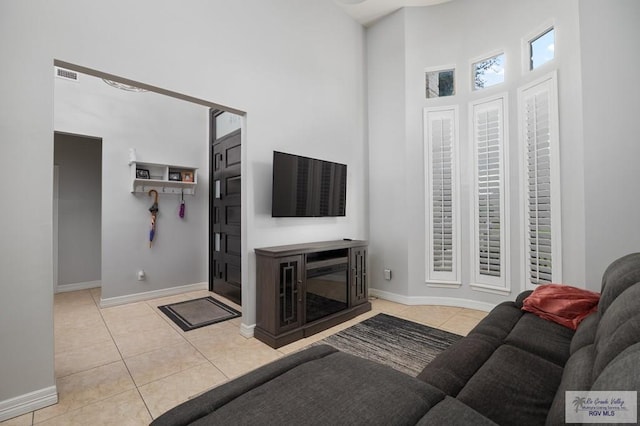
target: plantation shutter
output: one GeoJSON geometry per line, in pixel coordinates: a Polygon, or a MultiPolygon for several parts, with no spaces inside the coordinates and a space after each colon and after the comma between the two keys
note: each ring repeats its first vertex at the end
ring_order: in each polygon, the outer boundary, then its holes
{"type": "Polygon", "coordinates": [[[475,102],[472,106],[472,135],[474,144],[475,168],[474,238],[475,242],[473,257],[475,258],[475,280],[477,285],[506,289],[506,275],[507,256],[505,231],[507,231],[505,208],[506,204],[505,199],[506,195],[504,178],[505,144],[505,110],[504,105],[506,101],[504,97],[499,97],[491,100],[475,102]]]}
{"type": "Polygon", "coordinates": [[[426,200],[427,222],[427,281],[445,283],[455,283],[459,280],[458,265],[458,257],[459,245],[457,241],[458,237],[457,212],[457,168],[456,164],[457,140],[456,122],[457,108],[453,107],[448,107],[440,109],[425,109],[425,147],[426,183],[427,193],[426,200]]]}
{"type": "Polygon", "coordinates": [[[526,274],[525,281],[529,287],[559,280],[558,274],[554,277],[556,258],[559,252],[556,242],[558,235],[556,223],[560,219],[554,215],[555,204],[560,204],[555,199],[555,181],[559,175],[556,164],[558,139],[557,134],[557,117],[555,81],[555,74],[519,91],[519,108],[521,128],[521,142],[523,146],[525,175],[524,180],[524,216],[525,268],[526,274]]]}

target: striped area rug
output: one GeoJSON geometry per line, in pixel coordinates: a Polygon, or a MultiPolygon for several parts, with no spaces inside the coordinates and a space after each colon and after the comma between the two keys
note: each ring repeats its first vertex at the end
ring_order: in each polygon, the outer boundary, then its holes
{"type": "Polygon", "coordinates": [[[459,340],[462,336],[385,314],[380,314],[328,337],[315,344],[328,344],[342,351],[386,365],[415,377],[421,372],[424,367],[449,346],[459,340]]]}

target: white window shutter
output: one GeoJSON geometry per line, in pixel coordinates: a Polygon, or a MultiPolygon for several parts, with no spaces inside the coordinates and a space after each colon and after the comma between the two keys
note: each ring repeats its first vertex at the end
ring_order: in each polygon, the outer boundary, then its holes
{"type": "Polygon", "coordinates": [[[535,288],[536,285],[561,281],[560,216],[559,181],[559,148],[556,77],[554,72],[518,90],[520,135],[520,143],[523,154],[523,208],[524,254],[523,267],[525,288],[535,288]]]}
{"type": "Polygon", "coordinates": [[[424,114],[425,163],[426,213],[426,282],[431,285],[460,285],[460,258],[458,198],[458,141],[457,106],[425,109],[424,114]]]}
{"type": "Polygon", "coordinates": [[[471,136],[474,148],[474,170],[473,227],[474,243],[472,249],[472,259],[474,259],[474,281],[471,285],[475,289],[505,293],[510,291],[508,282],[509,270],[508,227],[507,199],[508,195],[506,177],[507,141],[506,94],[500,96],[473,102],[470,107],[471,129],[471,136]]]}

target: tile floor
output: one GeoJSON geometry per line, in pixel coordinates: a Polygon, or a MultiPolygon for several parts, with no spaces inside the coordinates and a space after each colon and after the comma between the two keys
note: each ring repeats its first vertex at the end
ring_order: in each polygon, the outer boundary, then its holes
{"type": "MultiPolygon", "coordinates": [[[[99,309],[100,291],[96,289],[55,294],[54,313],[55,343],[55,370],[59,400],[57,404],[2,422],[2,426],[41,425],[148,425],[150,421],[172,407],[200,393],[370,317],[382,312],[456,333],[464,335],[485,316],[485,312],[461,308],[438,306],[407,306],[379,299],[372,299],[372,311],[318,334],[275,350],[253,338],[245,338],[239,334],[240,318],[187,332],[183,331],[156,308],[160,305],[212,295],[206,290],[108,308],[99,309]]],[[[240,308],[227,300],[222,299],[228,305],[240,308]]]]}

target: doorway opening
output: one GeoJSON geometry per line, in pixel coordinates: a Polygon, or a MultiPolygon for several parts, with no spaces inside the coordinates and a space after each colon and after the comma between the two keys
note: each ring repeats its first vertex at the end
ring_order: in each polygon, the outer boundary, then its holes
{"type": "MultiPolygon", "coordinates": [[[[120,181],[126,180],[122,164],[126,166],[126,152],[140,144],[140,134],[134,134],[129,138],[125,138],[121,132],[112,134],[104,134],[105,145],[104,160],[102,170],[105,177],[103,184],[107,186],[103,195],[116,193],[118,198],[118,207],[123,213],[122,218],[112,215],[115,209],[114,196],[109,197],[112,202],[103,199],[103,208],[109,208],[109,214],[104,213],[102,228],[103,234],[108,236],[103,243],[109,246],[102,246],[102,297],[101,304],[109,304],[113,300],[117,299],[119,303],[128,298],[128,294],[123,292],[124,287],[144,286],[156,292],[163,291],[178,292],[180,286],[168,288],[158,286],[154,288],[150,280],[156,278],[148,273],[146,283],[138,284],[136,280],[136,273],[143,269],[147,269],[145,262],[154,264],[149,268],[169,269],[168,273],[157,273],[160,279],[174,283],[192,284],[196,286],[203,286],[212,273],[208,268],[214,266],[210,263],[211,253],[204,253],[207,249],[207,241],[213,231],[212,227],[203,231],[201,227],[193,226],[189,223],[198,223],[202,216],[206,217],[211,215],[210,206],[206,197],[207,191],[206,184],[212,185],[206,178],[211,173],[202,166],[208,162],[205,157],[204,164],[199,166],[200,170],[199,176],[204,178],[198,183],[203,190],[204,202],[194,209],[192,200],[187,198],[188,206],[186,216],[177,219],[168,215],[178,215],[177,210],[173,213],[172,208],[178,205],[180,198],[175,196],[165,195],[163,199],[160,237],[165,239],[165,245],[154,245],[154,251],[142,250],[136,249],[135,256],[123,256],[123,260],[118,256],[114,256],[114,244],[118,244],[119,238],[129,235],[138,235],[138,230],[147,225],[145,220],[143,227],[133,222],[131,212],[135,209],[135,215],[139,211],[146,212],[147,209],[138,206],[146,203],[146,197],[120,197],[120,189],[130,189],[123,185],[117,186],[120,181]],[[188,255],[176,244],[169,244],[172,232],[181,237],[173,239],[182,242],[195,240],[184,238],[185,232],[198,233],[204,238],[198,238],[198,243],[188,247],[192,254],[188,255]],[[181,266],[174,268],[166,267],[172,262],[163,262],[158,259],[170,259],[175,260],[175,253],[183,254],[183,262],[173,262],[181,266]],[[114,268],[114,262],[130,262],[122,268],[114,268]],[[126,231],[124,227],[131,227],[131,232],[126,231]],[[120,165],[121,157],[125,160],[120,165]],[[114,229],[114,222],[119,226],[114,229]],[[202,235],[205,231],[209,237],[202,235]],[[163,249],[167,252],[160,254],[163,249]],[[117,283],[112,287],[111,282],[117,283]],[[117,149],[113,148],[116,143],[117,149]],[[108,277],[105,271],[109,272],[108,277]],[[124,142],[129,140],[133,142],[124,142]]],[[[227,114],[235,116],[240,124],[244,122],[244,112],[204,100],[142,83],[92,69],[54,59],[54,66],[99,79],[105,80],[105,83],[114,82],[127,87],[114,87],[123,89],[123,93],[132,87],[144,91],[183,101],[206,108],[201,118],[207,120],[209,111],[214,110],[223,115],[227,114]]],[[[159,145],[155,141],[149,142],[145,148],[137,150],[139,159],[151,162],[167,162],[171,165],[171,154],[177,151],[191,153],[201,150],[200,159],[205,149],[209,149],[211,140],[204,130],[201,137],[189,139],[192,141],[200,141],[202,149],[192,145],[186,147],[180,143],[181,137],[172,138],[172,148],[164,150],[166,159],[155,160],[158,156],[156,147],[162,149],[163,145],[159,145]]],[[[137,124],[140,129],[144,123],[153,123],[153,121],[140,119],[143,109],[134,109],[126,117],[128,121],[139,120],[137,124]]],[[[229,249],[233,246],[240,259],[246,243],[243,235],[228,244],[229,249]]],[[[237,264],[238,287],[241,287],[242,269],[246,268],[246,259],[237,264]]],[[[234,220],[244,220],[239,205],[235,212],[237,216],[234,220]]],[[[129,111],[126,106],[117,110],[119,117],[125,115],[123,110],[129,111]]],[[[163,122],[175,123],[174,117],[169,116],[163,122]]],[[[115,95],[108,95],[111,102],[118,92],[111,92],[115,95]]],[[[130,295],[135,296],[143,293],[138,290],[130,295]]],[[[129,167],[131,163],[131,152],[129,152],[129,167]]],[[[157,129],[152,128],[151,132],[159,133],[157,129]]],[[[84,117],[91,121],[93,117],[84,117]]],[[[135,250],[127,248],[129,253],[135,250]]],[[[85,107],[82,111],[87,116],[85,107]]],[[[239,191],[238,200],[242,196],[239,191]]],[[[203,129],[198,124],[197,129],[203,129]]],[[[242,152],[238,147],[237,152],[242,152]]],[[[64,126],[58,130],[64,130],[64,126]]],[[[79,127],[74,125],[70,128],[79,127]]],[[[93,124],[95,120],[89,122],[93,124]]]]}
{"type": "Polygon", "coordinates": [[[102,188],[102,138],[59,132],[54,132],[54,219],[53,223],[54,237],[54,283],[55,293],[101,287],[101,249],[102,245],[101,228],[102,188]]]}

